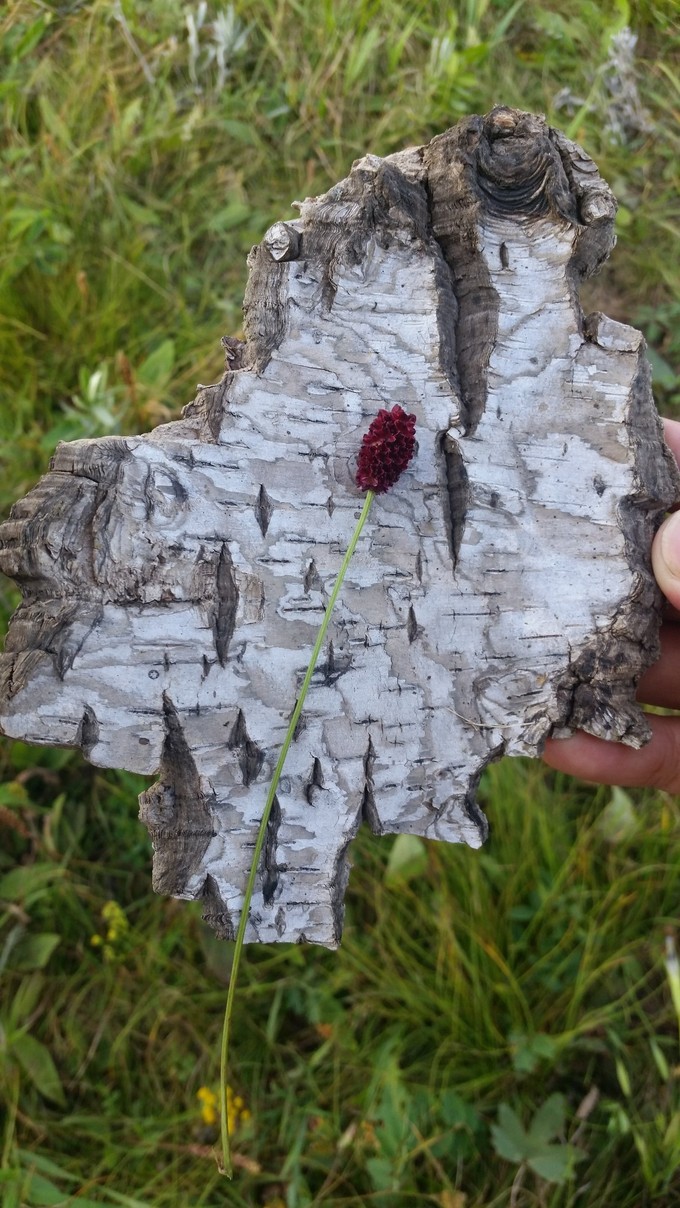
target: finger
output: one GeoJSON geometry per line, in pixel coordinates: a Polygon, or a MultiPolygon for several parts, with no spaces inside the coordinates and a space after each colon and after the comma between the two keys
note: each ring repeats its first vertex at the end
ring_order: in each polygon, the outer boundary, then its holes
{"type": "Polygon", "coordinates": [[[680,512],[676,512],[666,518],[656,535],[652,547],[652,566],[658,585],[674,608],[680,609],[680,512]]]}
{"type": "Polygon", "coordinates": [[[572,738],[548,740],[543,756],[546,763],[553,768],[592,782],[630,787],[643,786],[655,787],[673,793],[680,793],[680,718],[671,718],[650,716],[649,720],[653,733],[651,741],[638,751],[622,744],[605,741],[583,733],[577,733],[572,738]]]}
{"type": "Polygon", "coordinates": [[[680,422],[670,419],[663,419],[665,441],[680,465],[680,422]]]}
{"type": "Polygon", "coordinates": [[[659,660],[646,670],[641,677],[637,691],[637,700],[646,704],[668,708],[680,709],[680,626],[673,624],[663,624],[660,630],[660,638],[661,652],[659,660]]]}

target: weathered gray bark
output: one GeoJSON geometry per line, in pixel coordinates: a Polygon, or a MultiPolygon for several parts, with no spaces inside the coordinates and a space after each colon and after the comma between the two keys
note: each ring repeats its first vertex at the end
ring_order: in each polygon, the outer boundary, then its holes
{"type": "Polygon", "coordinates": [[[636,330],[580,310],[577,284],[605,259],[613,244],[614,198],[583,151],[536,117],[504,108],[463,121],[428,145],[382,159],[369,155],[324,196],[301,203],[299,220],[276,224],[252,253],[245,305],[245,342],[226,340],[228,372],[217,386],[202,387],[182,419],[141,437],[81,441],[59,446],[50,471],[0,529],[2,568],[22,585],[24,601],[13,619],[2,661],[2,727],[29,742],[78,745],[95,764],[161,774],[140,804],[154,844],[154,885],[158,892],[204,900],[206,916],[220,935],[233,935],[266,791],[327,600],[361,504],[352,469],[362,436],[378,409],[398,403],[418,416],[416,459],[393,490],[377,500],[346,581],[272,812],[247,939],[339,942],[349,845],[362,818],[377,832],[409,832],[478,847],[488,828],[474,797],[483,768],[501,755],[536,755],[547,735],[580,729],[637,746],[649,733],[634,697],[639,674],[656,657],[659,601],[649,566],[650,538],[679,487],[652,402],[642,337],[636,330]]]}

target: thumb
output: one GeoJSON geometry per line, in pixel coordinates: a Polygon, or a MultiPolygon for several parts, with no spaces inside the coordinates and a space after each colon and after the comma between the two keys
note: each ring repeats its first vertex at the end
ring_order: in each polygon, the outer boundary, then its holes
{"type": "Polygon", "coordinates": [[[652,566],[658,584],[670,603],[680,611],[680,510],[666,518],[655,537],[652,548],[652,566]]]}

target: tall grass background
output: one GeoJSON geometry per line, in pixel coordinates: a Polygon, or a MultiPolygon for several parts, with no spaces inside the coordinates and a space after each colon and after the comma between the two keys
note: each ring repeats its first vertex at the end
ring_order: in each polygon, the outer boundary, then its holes
{"type": "MultiPolygon", "coordinates": [[[[149,841],[136,816],[140,777],[93,769],[74,753],[4,743],[0,753],[0,1081],[4,1111],[0,1149],[0,1199],[9,1208],[67,1205],[191,1206],[432,1205],[448,1208],[680,1206],[680,989],[673,948],[680,896],[680,807],[665,794],[588,787],[521,760],[490,767],[480,790],[493,834],[481,852],[362,833],[354,845],[344,941],[339,953],[286,945],[248,949],[236,1006],[230,1103],[238,1167],[233,1184],[220,1177],[214,1159],[219,1034],[232,950],[206,933],[197,908],[151,895],[149,841]]],[[[669,413],[680,404],[679,200],[680,24],[673,0],[558,0],[549,7],[530,0],[253,0],[226,5],[168,0],[9,1],[0,12],[0,417],[2,510],[32,486],[58,440],[142,430],[170,418],[222,369],[221,334],[239,334],[246,252],[297,198],[326,190],[365,151],[383,154],[432,137],[463,115],[504,103],[542,112],[589,151],[619,197],[618,249],[582,301],[643,328],[649,342],[659,407],[669,413]]],[[[3,580],[0,607],[5,621],[18,600],[13,585],[3,580]]]]}

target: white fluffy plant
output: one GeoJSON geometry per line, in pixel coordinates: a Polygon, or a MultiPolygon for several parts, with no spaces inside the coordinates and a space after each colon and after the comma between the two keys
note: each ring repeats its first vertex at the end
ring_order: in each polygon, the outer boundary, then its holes
{"type": "Polygon", "coordinates": [[[203,92],[214,64],[214,78],[209,79],[209,88],[218,91],[223,87],[230,74],[233,60],[245,49],[251,28],[240,21],[232,4],[208,19],[208,5],[206,0],[201,0],[194,9],[186,8],[185,13],[185,23],[188,41],[188,68],[190,79],[197,92],[203,92]]]}

